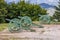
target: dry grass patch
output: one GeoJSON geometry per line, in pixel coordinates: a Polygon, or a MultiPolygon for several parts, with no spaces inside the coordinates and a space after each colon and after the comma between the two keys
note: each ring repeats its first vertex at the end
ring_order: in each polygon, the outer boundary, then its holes
{"type": "Polygon", "coordinates": [[[1,31],[7,28],[8,27],[8,23],[3,23],[1,24],[0,25],[0,31],[1,31]]]}

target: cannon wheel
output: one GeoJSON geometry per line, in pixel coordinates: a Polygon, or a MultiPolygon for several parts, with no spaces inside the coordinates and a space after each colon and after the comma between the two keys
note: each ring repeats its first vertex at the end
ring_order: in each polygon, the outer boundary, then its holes
{"type": "Polygon", "coordinates": [[[12,19],[9,24],[8,26],[8,30],[11,32],[19,32],[20,30],[19,24],[17,23],[19,23],[19,19],[15,19],[17,18],[13,19],[12,19]]]}
{"type": "Polygon", "coordinates": [[[40,22],[43,23],[48,23],[49,24],[51,20],[50,16],[46,15],[42,15],[39,19],[40,22]]]}
{"type": "Polygon", "coordinates": [[[29,30],[31,25],[32,25],[32,21],[30,17],[26,16],[25,16],[23,17],[22,17],[20,21],[21,21],[21,25],[23,29],[28,30],[29,30]]]}

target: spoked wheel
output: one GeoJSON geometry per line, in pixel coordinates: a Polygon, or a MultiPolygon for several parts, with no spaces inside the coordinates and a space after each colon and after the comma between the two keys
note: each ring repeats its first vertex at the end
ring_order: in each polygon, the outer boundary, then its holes
{"type": "Polygon", "coordinates": [[[23,29],[28,30],[29,30],[31,25],[32,25],[32,21],[30,17],[26,16],[25,16],[23,17],[22,17],[20,21],[21,21],[21,25],[23,29]]]}
{"type": "Polygon", "coordinates": [[[40,23],[50,23],[51,19],[50,16],[46,15],[42,15],[39,19],[40,23]]]}
{"type": "Polygon", "coordinates": [[[12,19],[9,24],[8,28],[10,32],[19,32],[20,31],[19,20],[20,19],[15,19],[17,18],[13,19],[12,19]]]}

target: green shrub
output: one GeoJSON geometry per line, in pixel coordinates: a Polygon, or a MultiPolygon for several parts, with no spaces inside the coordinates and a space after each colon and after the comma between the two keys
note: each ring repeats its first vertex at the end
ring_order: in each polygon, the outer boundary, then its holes
{"type": "Polygon", "coordinates": [[[31,4],[27,2],[21,1],[17,3],[11,2],[13,3],[8,4],[3,0],[1,0],[0,3],[0,23],[8,22],[6,20],[6,19],[10,19],[17,18],[19,16],[27,16],[31,17],[32,20],[35,21],[33,20],[38,20],[39,17],[38,14],[42,14],[43,15],[47,14],[45,9],[41,8],[40,5],[36,4],[31,4]]]}

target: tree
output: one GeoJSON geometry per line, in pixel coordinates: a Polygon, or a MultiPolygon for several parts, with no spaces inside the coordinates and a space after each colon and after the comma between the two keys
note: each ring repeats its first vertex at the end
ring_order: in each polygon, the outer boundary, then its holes
{"type": "Polygon", "coordinates": [[[59,0],[58,5],[59,6],[55,6],[55,10],[56,9],[54,16],[53,14],[53,18],[58,20],[59,23],[60,21],[60,0],[59,0]]]}
{"type": "Polygon", "coordinates": [[[7,4],[4,0],[0,0],[0,23],[6,22],[5,21],[5,19],[7,12],[6,8],[7,4]]]}
{"type": "Polygon", "coordinates": [[[36,4],[30,4],[29,2],[21,1],[17,3],[13,2],[8,4],[3,0],[1,0],[0,3],[0,23],[2,23],[6,22],[6,19],[10,19],[17,18],[19,16],[27,16],[31,17],[32,20],[35,21],[33,20],[38,20],[39,16],[38,17],[39,14],[43,15],[47,14],[45,9],[41,8],[40,5],[36,4]]]}
{"type": "Polygon", "coordinates": [[[8,19],[12,19],[12,18],[16,17],[17,13],[17,6],[14,2],[10,4],[8,4],[7,9],[7,13],[8,11],[7,16],[8,19]]]}
{"type": "Polygon", "coordinates": [[[21,1],[17,4],[18,12],[19,14],[20,12],[20,16],[27,16],[31,17],[32,20],[35,21],[33,20],[38,20],[39,17],[37,16],[40,14],[44,15],[47,14],[45,9],[41,8],[40,5],[36,4],[31,4],[27,2],[23,1],[21,1]]]}

